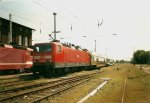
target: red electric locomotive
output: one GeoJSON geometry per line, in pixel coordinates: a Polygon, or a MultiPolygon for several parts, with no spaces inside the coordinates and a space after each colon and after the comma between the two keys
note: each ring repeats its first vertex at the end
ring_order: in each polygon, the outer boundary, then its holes
{"type": "Polygon", "coordinates": [[[43,74],[47,73],[52,75],[55,74],[62,74],[67,71],[73,71],[83,69],[83,67],[89,67],[90,65],[90,52],[89,54],[87,50],[80,50],[77,48],[66,45],[64,45],[59,42],[52,42],[48,43],[39,43],[34,45],[33,54],[33,69],[32,67],[33,73],[40,72],[38,73],[43,74]]]}
{"type": "Polygon", "coordinates": [[[32,66],[32,57],[31,52],[33,52],[33,50],[29,48],[23,48],[16,46],[18,47],[12,47],[14,46],[10,45],[1,44],[0,47],[0,73],[2,74],[3,72],[7,72],[11,73],[12,72],[16,72],[16,71],[18,72],[30,69],[32,66]]]}

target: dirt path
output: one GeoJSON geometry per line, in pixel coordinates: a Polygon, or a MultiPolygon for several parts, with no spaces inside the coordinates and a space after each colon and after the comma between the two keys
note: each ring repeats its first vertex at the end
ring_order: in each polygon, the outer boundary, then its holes
{"type": "Polygon", "coordinates": [[[150,67],[145,67],[147,68],[143,68],[144,72],[149,73],[150,75],[150,67]]]}

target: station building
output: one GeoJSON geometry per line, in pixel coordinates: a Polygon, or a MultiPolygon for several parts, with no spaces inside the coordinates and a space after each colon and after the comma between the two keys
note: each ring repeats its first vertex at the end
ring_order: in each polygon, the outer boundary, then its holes
{"type": "Polygon", "coordinates": [[[32,33],[33,29],[29,27],[25,26],[22,25],[14,22],[11,23],[13,25],[11,26],[12,30],[11,43],[9,41],[10,26],[10,21],[1,17],[0,18],[0,43],[8,44],[12,44],[23,46],[24,46],[28,47],[32,45],[32,33]]]}

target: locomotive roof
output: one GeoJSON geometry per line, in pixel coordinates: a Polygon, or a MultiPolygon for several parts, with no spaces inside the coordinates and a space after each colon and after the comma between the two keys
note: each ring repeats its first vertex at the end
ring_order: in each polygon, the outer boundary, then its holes
{"type": "Polygon", "coordinates": [[[40,45],[45,44],[49,44],[53,43],[54,44],[58,44],[63,45],[59,42],[47,42],[43,43],[37,43],[33,45],[40,45]]]}
{"type": "Polygon", "coordinates": [[[31,50],[32,52],[32,48],[23,46],[15,45],[6,44],[0,43],[0,47],[11,48],[19,49],[26,50],[31,50]]]}
{"type": "Polygon", "coordinates": [[[36,45],[49,44],[53,44],[62,45],[66,47],[79,50],[87,52],[89,52],[88,49],[83,49],[79,46],[75,46],[74,44],[70,44],[69,42],[69,44],[61,43],[57,41],[51,41],[53,42],[40,43],[33,44],[36,45]]]}

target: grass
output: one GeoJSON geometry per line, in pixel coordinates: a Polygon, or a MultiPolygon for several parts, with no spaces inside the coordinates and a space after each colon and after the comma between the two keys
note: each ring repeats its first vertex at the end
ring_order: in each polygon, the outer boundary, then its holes
{"type": "Polygon", "coordinates": [[[121,103],[122,96],[123,92],[123,88],[125,79],[127,78],[126,86],[125,88],[124,99],[123,103],[150,103],[150,74],[147,74],[138,68],[133,66],[133,65],[128,64],[124,64],[122,65],[118,65],[116,66],[120,69],[117,71],[112,71],[111,74],[106,75],[112,78],[112,81],[105,86],[102,91],[101,91],[94,96],[92,97],[87,101],[84,103],[117,103],[121,103]]]}
{"type": "Polygon", "coordinates": [[[87,103],[100,103],[98,102],[105,103],[119,103],[121,102],[122,92],[124,84],[124,82],[126,75],[126,71],[125,69],[120,67],[119,65],[118,67],[116,66],[114,67],[108,68],[107,67],[106,72],[110,71],[109,73],[104,75],[106,78],[106,76],[112,79],[113,80],[109,81],[107,85],[98,93],[87,101],[87,103]],[[115,69],[118,68],[119,68],[119,70],[115,69]],[[108,69],[110,70],[107,70],[108,69]]]}
{"type": "Polygon", "coordinates": [[[150,93],[150,74],[148,74],[137,68],[133,68],[128,74],[128,79],[126,92],[126,96],[125,101],[127,101],[129,103],[150,103],[150,95],[149,97],[150,93]]]}
{"type": "MultiPolygon", "coordinates": [[[[98,75],[93,79],[89,81],[65,92],[51,98],[42,102],[50,103],[48,102],[57,103],[75,103],[77,102],[89,93],[96,88],[103,82],[100,78],[111,78],[111,80],[99,91],[93,96],[84,102],[86,103],[150,103],[150,74],[147,73],[140,69],[140,66],[135,66],[131,64],[117,64],[114,66],[106,67],[101,69],[103,72],[98,75]],[[124,90],[124,101],[122,102],[123,92],[124,90]],[[124,89],[125,79],[126,80],[125,92],[124,89]]],[[[67,76],[76,75],[82,74],[92,72],[94,71],[92,71],[82,71],[84,72],[70,74],[67,76]]],[[[147,69],[150,70],[150,65],[145,65],[147,66],[142,66],[147,69]]]]}

